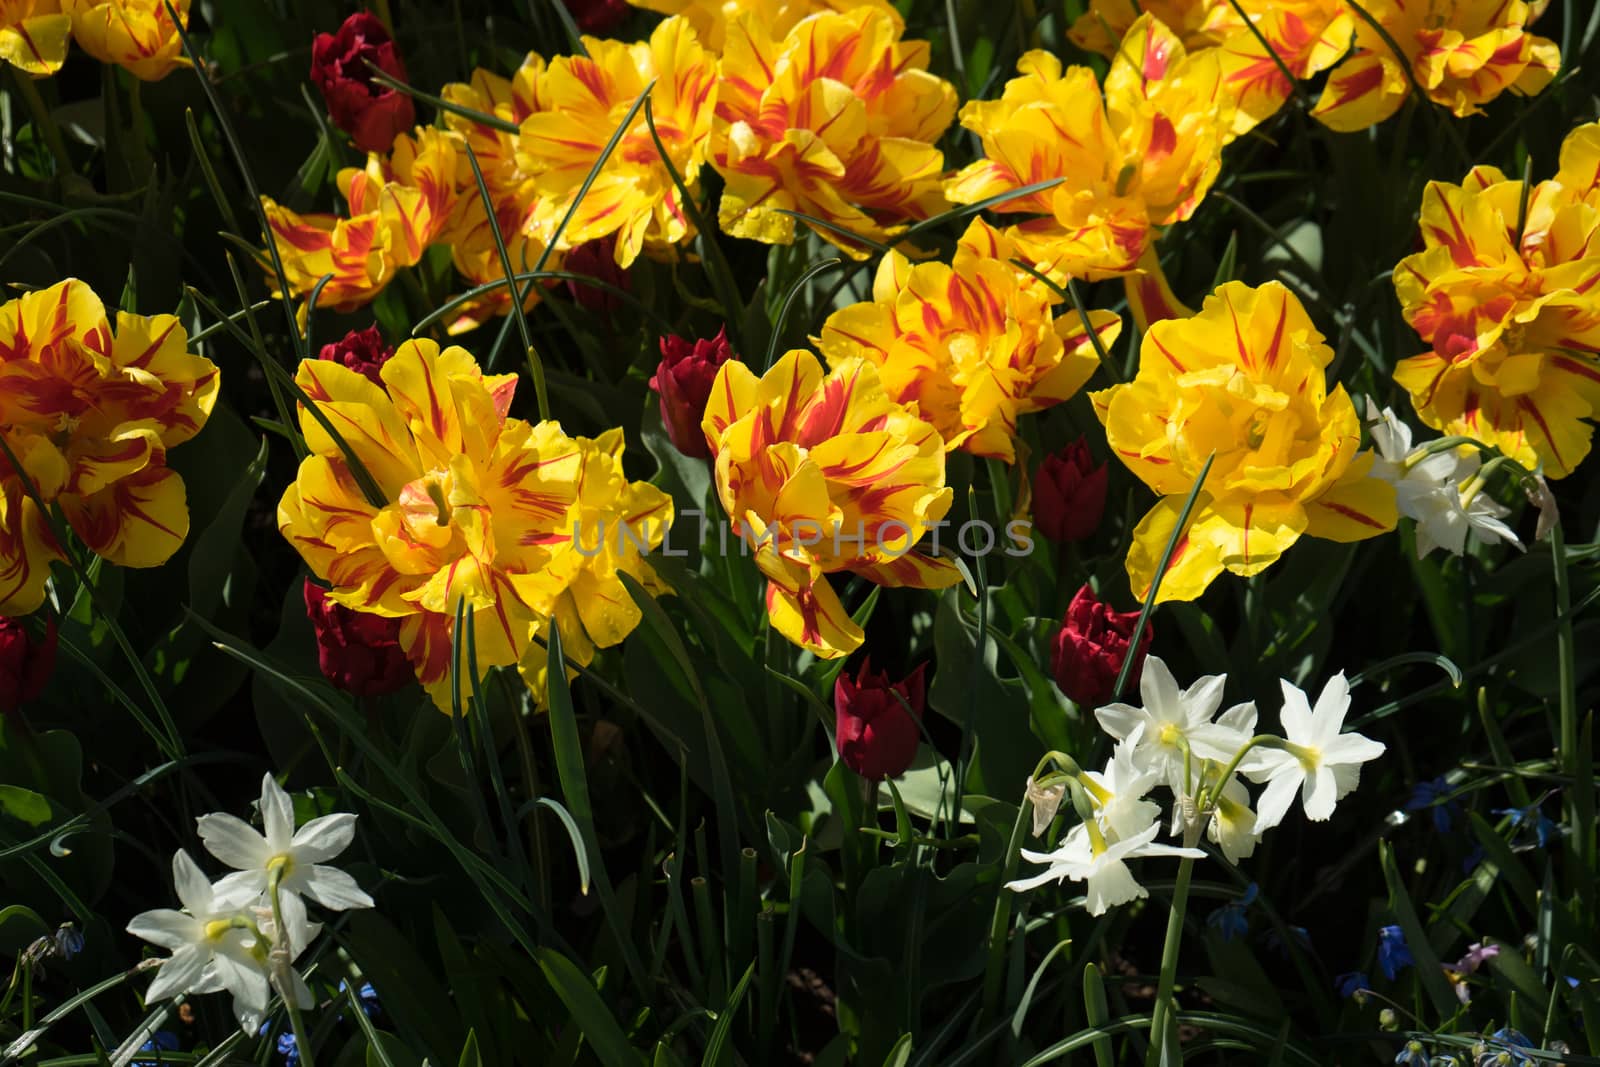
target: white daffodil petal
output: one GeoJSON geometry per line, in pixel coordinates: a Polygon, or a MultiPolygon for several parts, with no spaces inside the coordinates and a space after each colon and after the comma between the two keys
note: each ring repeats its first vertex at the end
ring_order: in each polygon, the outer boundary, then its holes
{"type": "Polygon", "coordinates": [[[1323,766],[1306,776],[1302,788],[1302,800],[1306,818],[1313,821],[1326,821],[1334,810],[1337,798],[1337,784],[1331,768],[1323,766]]]}
{"type": "Polygon", "coordinates": [[[1280,713],[1280,722],[1288,739],[1292,741],[1301,741],[1310,736],[1313,720],[1312,711],[1304,692],[1286,680],[1281,680],[1280,685],[1283,697],[1283,703],[1280,713]]]}
{"type": "Polygon", "coordinates": [[[1110,860],[1101,865],[1088,877],[1086,885],[1086,905],[1091,916],[1100,916],[1111,908],[1148,896],[1148,891],[1136,881],[1128,867],[1119,860],[1110,860]]]}
{"type": "Polygon", "coordinates": [[[126,926],[127,932],[160,947],[175,951],[193,944],[202,933],[199,922],[191,916],[169,909],[157,909],[136,915],[126,926]]]}
{"type": "Polygon", "coordinates": [[[146,1001],[156,1001],[178,994],[190,992],[199,982],[209,962],[206,953],[197,945],[191,944],[179,949],[163,963],[146,993],[146,1001]]]}
{"type": "Polygon", "coordinates": [[[198,832],[207,851],[223,863],[238,870],[245,870],[264,865],[273,853],[264,837],[247,823],[230,814],[208,814],[197,819],[198,832]]]}
{"type": "Polygon", "coordinates": [[[323,906],[333,910],[373,907],[374,903],[372,899],[349,874],[337,868],[316,864],[306,873],[297,875],[299,889],[323,906]]]}
{"type": "Polygon", "coordinates": [[[236,910],[248,907],[260,900],[267,887],[268,877],[265,868],[235,871],[223,877],[213,885],[213,907],[219,910],[236,910]]]}
{"type": "Polygon", "coordinates": [[[1329,738],[1336,737],[1341,729],[1350,702],[1348,681],[1342,671],[1329,678],[1320,694],[1312,711],[1312,716],[1317,734],[1329,738]]]}
{"type": "Polygon", "coordinates": [[[1262,833],[1279,825],[1292,804],[1303,779],[1303,773],[1287,766],[1283,773],[1272,778],[1261,795],[1257,808],[1256,833],[1262,833]]]}
{"type": "Polygon", "coordinates": [[[1005,888],[1017,892],[1025,892],[1062,879],[1064,875],[1051,868],[1033,876],[1006,883],[1005,888]]]}
{"type": "Polygon", "coordinates": [[[273,855],[281,854],[289,851],[294,833],[295,820],[292,800],[269,772],[263,777],[260,808],[265,832],[265,839],[273,855]]]}
{"type": "Polygon", "coordinates": [[[1380,757],[1386,750],[1385,744],[1356,733],[1341,734],[1324,744],[1321,749],[1323,761],[1330,764],[1346,764],[1367,762],[1380,757]]]}
{"type": "Polygon", "coordinates": [[[1208,675],[1196,680],[1184,693],[1182,697],[1183,706],[1190,723],[1197,725],[1208,722],[1221,704],[1226,680],[1226,675],[1208,675]]]}
{"type": "Polygon", "coordinates": [[[186,850],[180,850],[173,856],[173,868],[174,888],[179,899],[190,913],[197,916],[212,911],[213,888],[209,880],[186,850]]]}
{"type": "Polygon", "coordinates": [[[315,864],[334,858],[345,850],[353,840],[357,816],[349,813],[336,813],[311,820],[293,834],[291,843],[296,862],[315,864]]]}
{"type": "Polygon", "coordinates": [[[1140,710],[1123,703],[1116,703],[1097,708],[1094,714],[1103,731],[1118,740],[1126,739],[1145,720],[1145,714],[1140,710]]]}
{"type": "Polygon", "coordinates": [[[244,954],[243,949],[218,953],[214,958],[216,973],[226,989],[233,993],[236,999],[255,1011],[264,1011],[270,1000],[270,987],[264,965],[244,954]]]}

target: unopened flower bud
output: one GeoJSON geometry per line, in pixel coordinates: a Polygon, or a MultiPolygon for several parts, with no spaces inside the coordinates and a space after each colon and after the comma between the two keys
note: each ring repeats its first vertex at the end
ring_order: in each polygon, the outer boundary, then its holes
{"type": "Polygon", "coordinates": [[[1380,1028],[1386,1031],[1392,1031],[1398,1028],[1398,1018],[1395,1011],[1391,1008],[1386,1007],[1379,1012],[1379,1022],[1380,1028]]]}
{"type": "Polygon", "coordinates": [[[1064,797],[1066,786],[1064,780],[1049,786],[1040,787],[1030,775],[1027,781],[1025,800],[1032,806],[1032,836],[1038,837],[1046,830],[1056,815],[1064,797]]]}

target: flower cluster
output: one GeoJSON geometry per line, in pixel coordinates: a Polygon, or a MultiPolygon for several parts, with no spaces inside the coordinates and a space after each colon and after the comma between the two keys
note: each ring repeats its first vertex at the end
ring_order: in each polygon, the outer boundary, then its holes
{"type": "Polygon", "coordinates": [[[1260,837],[1283,820],[1298,794],[1307,819],[1328,820],[1338,801],[1358,786],[1361,765],[1382,755],[1386,746],[1359,734],[1341,732],[1349,704],[1349,687],[1342,673],[1328,680],[1313,706],[1300,688],[1282,681],[1281,736],[1256,734],[1257,712],[1253,701],[1219,711],[1227,676],[1206,676],[1181,690],[1162,660],[1149,657],[1140,684],[1143,707],[1109,703],[1095,712],[1099,725],[1118,742],[1103,772],[1082,772],[1068,756],[1051,752],[1028,783],[1027,796],[1034,809],[1035,836],[1048,826],[1068,791],[1081,818],[1053,852],[1022,851],[1024,859],[1047,865],[1045,871],[1008,884],[1017,891],[1066,880],[1085,881],[1089,913],[1099,916],[1110,908],[1147,895],[1125,863],[1130,859],[1149,856],[1203,857],[1196,847],[1202,832],[1234,863],[1252,854],[1260,837]],[[1160,844],[1161,808],[1146,797],[1158,785],[1172,793],[1171,833],[1182,837],[1182,847],[1160,844]],[[1265,786],[1254,809],[1241,776],[1265,786]],[[1042,778],[1040,774],[1052,760],[1063,769],[1042,778]]]}
{"type": "Polygon", "coordinates": [[[121,66],[143,81],[157,81],[181,66],[187,66],[178,25],[186,28],[191,0],[171,0],[180,21],[175,25],[164,0],[10,0],[0,7],[0,59],[30,77],[54,75],[65,62],[70,38],[99,62],[121,66]]]}
{"type": "Polygon", "coordinates": [[[1394,380],[1409,392],[1417,412],[1428,426],[1488,444],[1530,469],[1540,466],[1551,479],[1568,476],[1589,452],[1592,427],[1586,422],[1600,407],[1600,305],[1593,288],[1600,266],[1600,123],[1576,127],[1563,142],[1557,176],[1529,187],[1489,166],[1475,167],[1459,185],[1434,181],[1427,186],[1420,213],[1423,250],[1402,260],[1392,275],[1404,315],[1429,346],[1428,352],[1400,361],[1394,380]]]}
{"type": "MultiPolygon", "coordinates": [[[[483,69],[443,90],[444,128],[417,127],[410,98],[373,74],[401,81],[406,70],[381,24],[369,15],[353,15],[337,34],[319,38],[312,71],[335,120],[369,156],[365,167],[342,170],[337,181],[348,213],[299,215],[270,200],[265,203],[291,292],[307,299],[330,272],[318,303],[345,312],[368,302],[433,244],[449,247],[458,272],[478,290],[504,280],[496,229],[516,271],[556,267],[565,253],[605,240],[616,265],[627,269],[641,254],[670,259],[676,245],[694,236],[690,207],[681,203],[679,185],[695,196],[704,167],[714,166],[725,180],[718,221],[731,234],[786,244],[794,240],[796,215],[821,221],[812,228],[856,256],[867,252],[852,234],[874,242],[943,208],[943,156],[933,145],[951,123],[955,88],[927,72],[928,44],[902,41],[903,22],[888,4],[828,6],[795,0],[733,13],[686,4],[638,44],[584,37],[584,54],[550,59],[531,53],[510,81],[483,69]],[[649,101],[619,133],[618,123],[649,88],[649,101]],[[488,204],[479,190],[469,153],[481,168],[488,204]]],[[[513,298],[503,286],[467,295],[448,327],[458,333],[510,308],[513,298]]]]}
{"type": "Polygon", "coordinates": [[[310,452],[278,505],[279,528],[317,576],[332,585],[325,598],[336,605],[400,621],[398,642],[440,709],[451,708],[451,657],[457,609],[471,608],[477,670],[516,664],[537,694],[543,692],[545,665],[543,635],[558,624],[569,658],[585,665],[596,650],[618,644],[637,624],[641,615],[618,574],[626,574],[651,589],[658,585],[642,554],[659,543],[673,511],[670,498],[650,485],[628,481],[621,471],[622,435],[619,429],[593,439],[568,437],[556,422],[531,423],[507,416],[517,378],[485,375],[465,349],[409,340],[379,370],[380,384],[332,359],[305,361],[295,380],[375,482],[365,490],[351,460],[311,409],[302,409],[300,424],[310,452]],[[383,499],[374,502],[365,493],[374,487],[383,499]],[[605,536],[623,526],[630,536],[605,536]]]}
{"type": "Polygon", "coordinates": [[[149,1002],[177,995],[228,991],[232,996],[235,1016],[245,1034],[257,1033],[274,991],[300,1009],[312,1007],[311,992],[292,965],[321,931],[321,924],[309,920],[305,897],[332,911],[372,907],[373,900],[348,873],[326,863],[344,851],[354,838],[356,815],[342,813],[319,816],[296,830],[293,801],[269,773],[263,777],[260,809],[264,833],[230,814],[209,814],[198,819],[198,830],[206,850],[233,870],[213,884],[185,849],[173,857],[174,887],[183,910],[159,909],[135,915],[126,930],[170,952],[145,994],[149,1002]]]}
{"type": "Polygon", "coordinates": [[[214,364],[190,352],[187,333],[174,315],[141,316],[118,311],[114,330],[102,303],[83,281],[71,279],[0,305],[0,534],[0,614],[27,614],[42,605],[51,563],[67,559],[44,510],[56,507],[85,546],[114,565],[151,568],[167,561],[187,537],[189,521],[183,478],[166,465],[167,451],[200,433],[215,404],[220,377],[214,364]]]}
{"type": "Polygon", "coordinates": [[[1507,90],[1523,95],[1537,94],[1551,81],[1562,60],[1556,44],[1527,30],[1546,4],[1514,0],[1367,0],[1359,6],[1336,0],[1091,0],[1088,11],[1075,22],[1068,36],[1081,47],[1112,57],[1133,36],[1138,14],[1144,11],[1166,26],[1190,53],[1220,57],[1223,90],[1236,109],[1234,134],[1242,134],[1275,113],[1295,90],[1295,83],[1333,68],[1312,114],[1334,131],[1363,130],[1394,115],[1415,85],[1428,99],[1460,117],[1481,112],[1481,106],[1507,90]]]}

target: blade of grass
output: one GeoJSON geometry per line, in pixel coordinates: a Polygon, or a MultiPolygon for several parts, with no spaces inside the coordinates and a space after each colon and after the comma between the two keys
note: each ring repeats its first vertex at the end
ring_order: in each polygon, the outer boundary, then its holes
{"type": "Polygon", "coordinates": [[[776,358],[791,306],[802,288],[815,277],[827,271],[843,265],[845,261],[837,258],[820,262],[807,269],[795,282],[786,294],[774,323],[771,335],[761,369],[762,375],[771,368],[776,358]]]}
{"type": "Polygon", "coordinates": [[[430,327],[463,305],[480,297],[508,287],[516,292],[515,282],[551,280],[561,280],[579,283],[603,291],[631,305],[653,321],[662,332],[671,332],[673,324],[641,301],[635,294],[604,280],[588,275],[562,270],[517,273],[509,280],[503,279],[477,286],[451,298],[417,321],[412,330],[412,336],[419,336],[430,327]]]}
{"type": "Polygon", "coordinates": [[[1119,671],[1114,691],[1113,702],[1121,699],[1136,656],[1134,652],[1139,646],[1154,608],[1159,589],[1177,545],[1184,535],[1185,529],[1215,458],[1215,452],[1209,455],[1187,497],[1172,533],[1169,537],[1128,645],[1129,653],[1124,659],[1119,671]]]}

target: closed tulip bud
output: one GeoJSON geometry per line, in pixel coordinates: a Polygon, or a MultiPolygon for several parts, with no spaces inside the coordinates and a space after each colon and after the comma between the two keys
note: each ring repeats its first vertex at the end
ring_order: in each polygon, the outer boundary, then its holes
{"type": "MultiPolygon", "coordinates": [[[[1052,645],[1052,668],[1058,687],[1078,705],[1092,708],[1105,704],[1113,698],[1116,680],[1129,651],[1129,644],[1140,612],[1119,613],[1112,611],[1085,584],[1074,597],[1052,645]]],[[[1147,625],[1141,637],[1127,683],[1130,690],[1137,684],[1154,629],[1147,625]]]]}
{"type": "MultiPolygon", "coordinates": [[[[579,244],[566,254],[562,264],[565,271],[594,278],[624,291],[629,291],[629,272],[617,264],[615,256],[616,243],[615,234],[579,244]]],[[[573,301],[595,315],[611,315],[622,307],[622,300],[614,293],[580,281],[568,280],[565,284],[573,301]]]]}
{"type": "Polygon", "coordinates": [[[335,34],[318,34],[313,44],[311,78],[321,91],[334,124],[349,133],[361,151],[385,153],[392,148],[396,135],[415,126],[415,109],[410,96],[376,80],[369,63],[397,81],[407,81],[406,69],[385,26],[376,16],[363,11],[349,16],[335,34]]]}
{"type": "Polygon", "coordinates": [[[924,663],[898,683],[890,684],[886,672],[871,672],[870,659],[865,659],[854,681],[841,672],[835,686],[836,736],[840,759],[858,775],[874,781],[903,774],[914,760],[920,735],[920,721],[925,705],[924,663]]]}
{"type": "Polygon", "coordinates": [[[1076,542],[1091,536],[1098,527],[1103,515],[1107,491],[1107,467],[1103,464],[1096,466],[1086,440],[1081,437],[1059,452],[1045,457],[1035,475],[1033,483],[1034,524],[1046,538],[1059,542],[1076,542]]]}
{"type": "Polygon", "coordinates": [[[414,671],[399,643],[400,620],[349,609],[328,599],[326,591],[307,578],[304,589],[307,614],[315,629],[320,670],[337,687],[358,696],[375,696],[395,692],[414,680],[414,671]]]}
{"type": "Polygon", "coordinates": [[[9,714],[39,696],[53,672],[57,648],[57,635],[54,623],[49,623],[42,638],[34,637],[22,620],[0,616],[0,713],[9,714]]]}
{"type": "Polygon", "coordinates": [[[375,325],[362,330],[351,330],[340,340],[322,346],[319,355],[320,359],[338,363],[351,370],[361,374],[378,386],[383,385],[380,375],[381,368],[394,354],[394,348],[385,344],[383,337],[375,325]]]}
{"type": "Polygon", "coordinates": [[[674,446],[686,456],[708,459],[711,453],[701,425],[709,398],[720,367],[729,360],[737,358],[728,343],[723,327],[714,338],[691,341],[672,334],[660,340],[661,361],[649,385],[659,393],[661,419],[674,446]]]}
{"type": "Polygon", "coordinates": [[[600,36],[608,35],[627,19],[633,9],[625,0],[565,0],[565,5],[578,28],[584,33],[600,36]]]}

